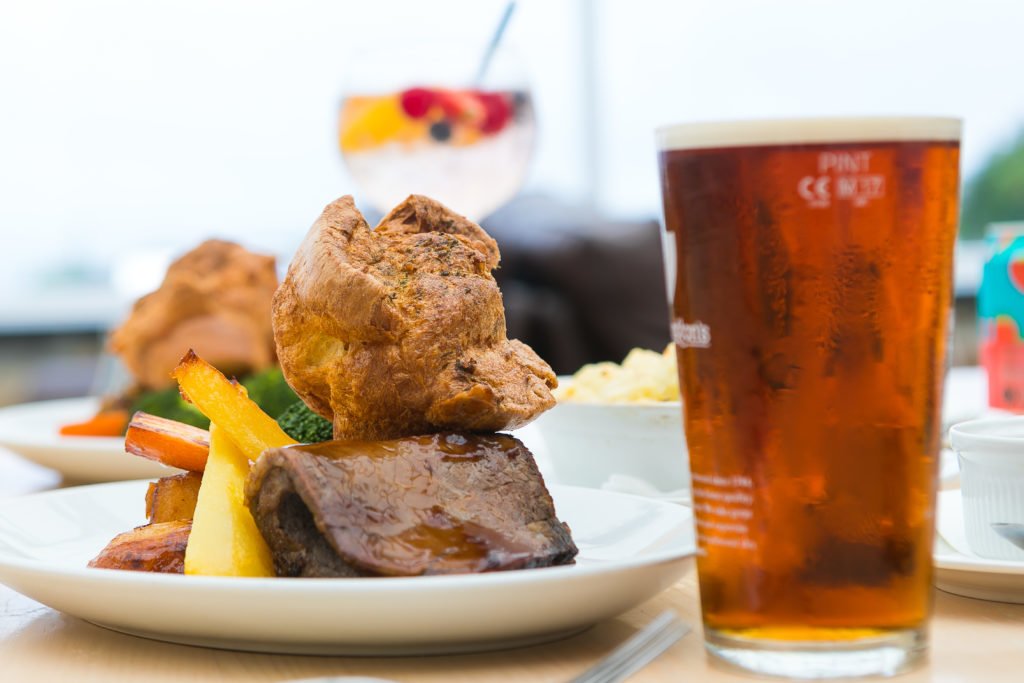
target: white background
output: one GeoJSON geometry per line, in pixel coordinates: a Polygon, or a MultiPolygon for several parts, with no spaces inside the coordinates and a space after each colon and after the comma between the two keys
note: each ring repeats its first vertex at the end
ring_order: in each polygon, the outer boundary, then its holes
{"type": "MultiPolygon", "coordinates": [[[[27,294],[43,286],[47,274],[79,262],[87,270],[119,264],[120,279],[141,288],[159,276],[159,259],[211,235],[225,236],[287,255],[326,202],[353,189],[338,156],[335,125],[342,84],[359,48],[441,35],[486,36],[504,5],[500,0],[246,1],[10,0],[0,4],[0,265],[0,287],[27,294]]],[[[594,201],[612,213],[634,216],[656,216],[659,199],[651,129],[662,123],[702,119],[833,114],[943,113],[965,117],[964,168],[968,175],[994,150],[1012,139],[1024,118],[1024,51],[1020,47],[1024,3],[967,0],[758,0],[522,0],[508,32],[531,76],[540,122],[540,141],[528,188],[576,202],[594,201]]]]}

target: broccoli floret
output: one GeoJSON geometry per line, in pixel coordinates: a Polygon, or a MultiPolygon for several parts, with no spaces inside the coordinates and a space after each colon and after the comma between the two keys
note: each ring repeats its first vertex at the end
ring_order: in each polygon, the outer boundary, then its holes
{"type": "Polygon", "coordinates": [[[333,439],[332,423],[310,410],[304,402],[298,401],[282,413],[277,419],[278,424],[289,436],[302,443],[316,443],[333,439]]]}
{"type": "Polygon", "coordinates": [[[166,389],[143,392],[134,398],[130,405],[130,412],[140,411],[195,426],[204,429],[208,429],[210,422],[197,408],[183,399],[180,394],[178,388],[174,386],[166,389]]]}
{"type": "Polygon", "coordinates": [[[251,375],[242,380],[250,398],[259,405],[264,412],[276,419],[290,407],[300,400],[285,380],[280,367],[274,367],[251,375]]]}

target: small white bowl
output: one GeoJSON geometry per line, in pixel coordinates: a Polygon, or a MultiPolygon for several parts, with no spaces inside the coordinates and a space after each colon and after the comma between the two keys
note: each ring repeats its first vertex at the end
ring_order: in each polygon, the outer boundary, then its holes
{"type": "Polygon", "coordinates": [[[959,459],[965,530],[970,549],[979,556],[992,559],[1024,561],[1024,551],[996,533],[990,526],[994,523],[1024,523],[1024,416],[978,419],[955,425],[950,429],[951,444],[959,459]]]}
{"type": "MultiPolygon", "coordinates": [[[[689,488],[689,464],[682,423],[682,410],[680,402],[633,404],[597,404],[563,401],[538,419],[537,427],[545,443],[548,457],[560,483],[598,488],[610,483],[613,476],[624,476],[639,480],[658,492],[684,494],[689,488]]],[[[612,481],[611,488],[621,488],[612,481]]]]}

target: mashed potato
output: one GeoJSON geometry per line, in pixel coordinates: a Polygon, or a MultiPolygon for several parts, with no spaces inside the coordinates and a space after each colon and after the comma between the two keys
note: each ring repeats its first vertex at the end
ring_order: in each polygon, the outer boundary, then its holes
{"type": "Polygon", "coordinates": [[[638,348],[632,349],[621,364],[603,362],[584,366],[554,392],[557,400],[588,403],[636,403],[676,401],[680,400],[674,345],[669,344],[662,353],[638,348]]]}

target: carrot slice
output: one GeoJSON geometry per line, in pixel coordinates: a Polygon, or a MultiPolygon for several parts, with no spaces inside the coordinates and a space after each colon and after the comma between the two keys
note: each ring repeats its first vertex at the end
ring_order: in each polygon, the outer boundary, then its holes
{"type": "Polygon", "coordinates": [[[125,437],[125,449],[129,453],[141,456],[174,467],[195,472],[204,472],[210,448],[210,433],[202,429],[172,420],[139,411],[134,414],[125,437]]]}
{"type": "Polygon", "coordinates": [[[60,428],[59,434],[69,436],[119,436],[123,434],[128,420],[128,412],[120,409],[103,410],[85,421],[64,425],[60,428]]]}

